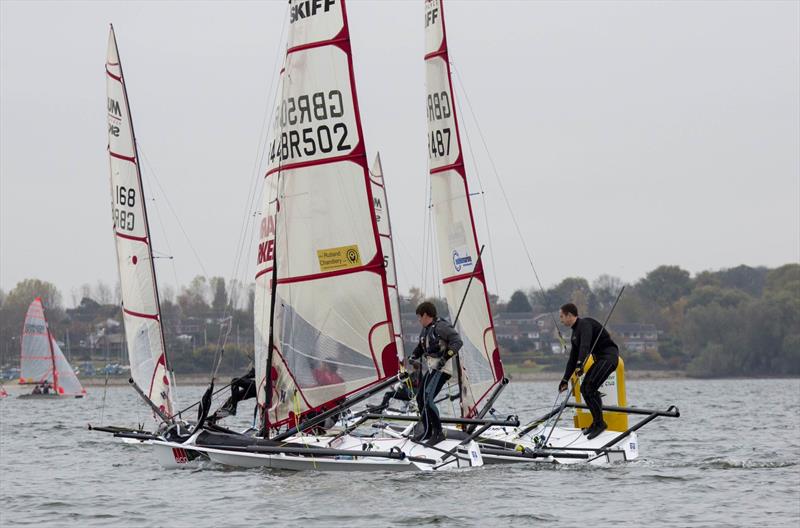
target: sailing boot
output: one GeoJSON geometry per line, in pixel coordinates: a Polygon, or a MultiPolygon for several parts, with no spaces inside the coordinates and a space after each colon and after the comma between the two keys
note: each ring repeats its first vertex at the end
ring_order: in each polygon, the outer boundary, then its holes
{"type": "Polygon", "coordinates": [[[422,422],[418,422],[412,431],[412,435],[408,438],[415,442],[419,442],[423,441],[426,435],[426,428],[422,422]]]}
{"type": "Polygon", "coordinates": [[[425,441],[425,445],[430,447],[434,446],[442,441],[446,439],[446,437],[443,431],[439,430],[433,434],[425,441]]]}
{"type": "Polygon", "coordinates": [[[586,435],[587,440],[591,440],[595,438],[601,434],[601,433],[607,429],[607,424],[603,421],[593,425],[587,436],[586,435]]]}

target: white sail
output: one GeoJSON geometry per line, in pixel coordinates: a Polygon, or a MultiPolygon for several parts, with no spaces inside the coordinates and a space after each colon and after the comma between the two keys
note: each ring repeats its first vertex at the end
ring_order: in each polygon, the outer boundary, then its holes
{"type": "Polygon", "coordinates": [[[390,302],[393,330],[399,361],[402,362],[404,358],[400,310],[399,293],[396,268],[394,245],[387,193],[383,173],[380,155],[377,153],[370,172],[373,200],[373,208],[378,227],[386,272],[387,284],[390,302]]]}
{"type": "Polygon", "coordinates": [[[49,382],[57,395],[84,395],[85,391],[49,329],[41,299],[37,297],[29,306],[24,323],[21,344],[20,383],[36,383],[49,382]]]}
{"type": "Polygon", "coordinates": [[[345,4],[343,0],[291,0],[290,5],[288,47],[275,106],[263,203],[256,280],[256,361],[259,404],[264,411],[268,387],[271,394],[268,412],[262,415],[270,428],[292,423],[303,414],[328,407],[345,396],[396,373],[398,364],[386,273],[376,219],[356,95],[345,4]],[[277,264],[277,282],[274,317],[270,312],[273,264],[277,264]],[[273,322],[274,348],[269,358],[270,318],[273,322]],[[271,364],[269,384],[267,380],[267,362],[271,364]]]}
{"type": "Polygon", "coordinates": [[[174,407],[171,390],[172,381],[168,368],[148,222],[137,150],[124,79],[113,27],[109,31],[106,65],[108,134],[108,146],[110,170],[112,215],[122,295],[122,309],[132,378],[153,403],[171,417],[174,407]]]}
{"type": "Polygon", "coordinates": [[[482,401],[503,376],[503,368],[500,359],[489,304],[482,263],[478,265],[479,248],[473,218],[453,95],[442,4],[442,0],[425,0],[425,35],[426,101],[428,124],[428,147],[432,211],[434,216],[441,277],[450,313],[454,319],[464,299],[457,327],[465,344],[459,354],[462,416],[472,416],[477,412],[482,401]],[[471,277],[472,283],[467,290],[471,277]]]}

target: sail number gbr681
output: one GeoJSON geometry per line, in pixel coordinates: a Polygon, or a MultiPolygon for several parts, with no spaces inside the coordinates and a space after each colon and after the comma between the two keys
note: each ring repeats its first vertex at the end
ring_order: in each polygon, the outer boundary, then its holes
{"type": "Polygon", "coordinates": [[[133,188],[129,188],[118,185],[114,187],[113,206],[113,211],[114,227],[121,230],[129,231],[133,231],[135,227],[135,215],[133,211],[127,210],[124,208],[134,208],[136,201],[136,190],[133,188]]]}
{"type": "Polygon", "coordinates": [[[340,90],[329,90],[285,98],[276,109],[274,128],[275,136],[270,146],[269,158],[270,164],[302,161],[323,154],[347,154],[352,148],[346,122],[342,119],[345,115],[344,98],[340,90]]]}

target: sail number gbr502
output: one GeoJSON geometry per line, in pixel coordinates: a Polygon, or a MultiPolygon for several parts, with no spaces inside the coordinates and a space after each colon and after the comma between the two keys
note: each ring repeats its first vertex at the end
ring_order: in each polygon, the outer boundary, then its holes
{"type": "Polygon", "coordinates": [[[449,125],[452,114],[449,97],[446,91],[427,94],[427,112],[430,134],[428,140],[429,159],[435,159],[450,156],[452,136],[450,127],[445,125],[449,125]]]}
{"type": "Polygon", "coordinates": [[[276,111],[274,126],[275,135],[270,146],[269,157],[270,164],[296,162],[331,153],[335,155],[346,154],[353,148],[348,136],[348,126],[343,118],[345,114],[343,94],[338,90],[328,90],[283,99],[276,111]]]}
{"type": "Polygon", "coordinates": [[[133,231],[135,226],[135,215],[133,211],[127,210],[123,208],[134,208],[136,201],[136,192],[134,188],[128,188],[118,185],[114,187],[113,210],[114,227],[126,231],[133,231]]]}

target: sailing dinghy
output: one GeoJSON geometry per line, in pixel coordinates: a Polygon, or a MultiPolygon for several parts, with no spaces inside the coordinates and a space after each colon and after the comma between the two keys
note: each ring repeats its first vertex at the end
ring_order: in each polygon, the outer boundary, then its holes
{"type": "Polygon", "coordinates": [[[174,450],[189,449],[222,464],[247,467],[358,471],[389,470],[432,470],[481,465],[480,453],[474,443],[448,440],[430,447],[410,440],[407,432],[390,432],[379,438],[363,438],[348,433],[324,436],[315,434],[317,426],[332,422],[351,406],[399,381],[398,372],[402,357],[401,343],[395,327],[399,314],[390,238],[380,231],[388,217],[375,209],[386,205],[380,178],[371,180],[357,98],[345,2],[331,0],[320,4],[291,0],[287,50],[278,88],[264,189],[256,278],[255,321],[256,376],[260,429],[256,439],[202,430],[183,443],[153,441],[162,463],[175,466],[174,450]]]}
{"type": "Polygon", "coordinates": [[[122,288],[123,310],[134,386],[152,408],[159,425],[154,433],[111,427],[93,427],[150,446],[165,467],[187,467],[206,460],[247,467],[262,466],[290,469],[375,470],[432,470],[481,465],[480,453],[474,443],[453,442],[434,447],[417,444],[394,432],[383,438],[366,440],[350,435],[314,437],[316,426],[401,379],[390,292],[375,212],[357,103],[344,2],[329,1],[306,16],[298,16],[300,2],[292,2],[290,40],[280,86],[265,188],[257,267],[256,329],[257,379],[259,384],[260,436],[237,434],[210,425],[190,427],[175,418],[170,388],[172,383],[164,344],[143,190],[125,83],[113,29],[110,33],[106,68],[108,96],[109,143],[114,229],[122,288]]]}
{"type": "MultiPolygon", "coordinates": [[[[425,39],[426,99],[431,207],[434,220],[441,281],[450,314],[456,314],[456,327],[465,343],[459,354],[458,384],[461,418],[484,418],[508,382],[503,376],[503,367],[496,339],[470,197],[452,82],[442,0],[425,0],[425,39]]],[[[579,410],[573,427],[558,426],[558,420],[567,404],[566,398],[549,413],[524,427],[484,426],[477,437],[484,463],[544,462],[601,464],[617,460],[630,460],[639,457],[637,430],[657,417],[679,417],[678,408],[671,407],[665,411],[625,408],[624,367],[621,360],[617,372],[610,377],[603,389],[610,397],[609,409],[606,414],[609,429],[591,441],[580,433],[586,419],[579,410]],[[628,427],[626,414],[640,414],[648,416],[632,427],[628,427]]],[[[579,380],[573,380],[573,391],[580,402],[579,380]]],[[[371,416],[390,421],[398,416],[371,416]]],[[[447,433],[455,436],[464,432],[451,429],[447,433]]],[[[477,426],[470,426],[466,429],[473,432],[477,426]]],[[[570,406],[581,408],[579,403],[570,406]]]]}
{"type": "Polygon", "coordinates": [[[73,398],[82,398],[86,393],[51,332],[45,316],[43,304],[38,296],[29,306],[24,323],[21,342],[20,375],[19,384],[35,384],[34,393],[20,395],[19,398],[28,399],[73,398]]]}

